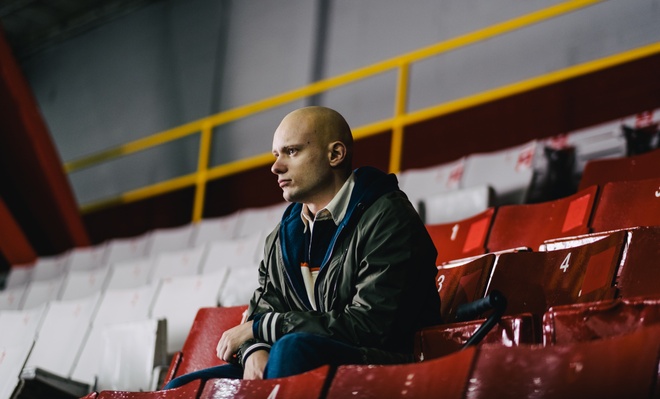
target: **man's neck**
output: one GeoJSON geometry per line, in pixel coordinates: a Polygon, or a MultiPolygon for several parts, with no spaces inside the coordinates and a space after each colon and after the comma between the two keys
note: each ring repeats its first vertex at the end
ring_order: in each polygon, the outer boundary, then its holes
{"type": "Polygon", "coordinates": [[[312,217],[316,215],[320,211],[328,206],[328,205],[335,197],[342,188],[351,175],[352,171],[348,173],[340,176],[336,176],[332,185],[332,190],[327,192],[324,196],[315,201],[309,203],[305,203],[310,212],[312,217]]]}

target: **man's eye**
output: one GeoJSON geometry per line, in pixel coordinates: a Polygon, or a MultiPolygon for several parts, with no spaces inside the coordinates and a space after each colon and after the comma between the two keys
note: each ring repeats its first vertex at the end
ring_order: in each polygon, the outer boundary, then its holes
{"type": "Polygon", "coordinates": [[[292,156],[293,154],[294,156],[297,151],[298,150],[292,148],[287,150],[288,155],[292,156]]]}

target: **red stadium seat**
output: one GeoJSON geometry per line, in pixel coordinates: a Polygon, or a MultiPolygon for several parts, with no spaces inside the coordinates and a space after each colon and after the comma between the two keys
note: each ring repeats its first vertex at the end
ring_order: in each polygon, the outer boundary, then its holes
{"type": "MultiPolygon", "coordinates": [[[[591,225],[593,231],[597,232],[641,226],[660,226],[660,177],[651,179],[608,183],[604,185],[595,207],[593,219],[591,225]]],[[[660,175],[660,159],[656,167],[660,175]]]]}
{"type": "Polygon", "coordinates": [[[492,254],[487,254],[470,260],[453,262],[438,266],[438,272],[436,278],[436,285],[441,301],[441,314],[442,318],[446,323],[455,320],[456,312],[457,308],[462,304],[470,302],[483,297],[489,280],[492,267],[495,261],[496,255],[492,254]]]}
{"type": "MultiPolygon", "coordinates": [[[[632,298],[642,296],[660,296],[660,268],[657,264],[657,260],[660,256],[660,226],[654,227],[640,227],[622,230],[628,233],[628,241],[622,263],[618,271],[616,284],[619,296],[626,298],[632,298]]],[[[609,231],[547,241],[543,245],[544,250],[552,250],[560,248],[569,248],[596,241],[613,233],[613,231],[609,231]]]]}
{"type": "Polygon", "coordinates": [[[177,377],[191,372],[226,363],[216,356],[216,346],[223,332],[239,324],[242,319],[243,312],[247,309],[247,305],[242,306],[203,308],[199,310],[181,351],[175,354],[165,378],[165,384],[177,377]]]}
{"type": "Polygon", "coordinates": [[[620,299],[553,307],[543,316],[543,345],[566,344],[608,338],[632,333],[642,328],[660,323],[660,297],[658,298],[646,298],[620,299]]]}
{"type": "Polygon", "coordinates": [[[540,317],[552,306],[563,305],[609,299],[613,299],[616,293],[614,282],[621,258],[626,238],[626,231],[619,231],[593,243],[575,247],[546,252],[525,252],[500,254],[496,263],[486,294],[494,290],[500,291],[508,300],[507,315],[515,315],[529,312],[540,317]]]}
{"type": "Polygon", "coordinates": [[[660,226],[656,227],[643,227],[630,230],[629,243],[624,261],[621,267],[617,281],[617,285],[620,297],[631,298],[639,296],[660,296],[660,265],[657,260],[660,259],[660,226]]]}
{"type": "Polygon", "coordinates": [[[99,392],[95,399],[193,399],[198,397],[201,387],[199,381],[194,381],[181,387],[167,390],[157,391],[143,391],[139,392],[135,391],[112,391],[108,390],[99,392]]]}
{"type": "Polygon", "coordinates": [[[500,206],[495,215],[487,243],[487,247],[490,252],[499,251],[519,247],[528,247],[536,251],[546,239],[589,233],[589,223],[598,187],[592,186],[571,196],[556,200],[533,204],[500,206]]]}
{"type": "Polygon", "coordinates": [[[261,399],[276,398],[299,399],[309,399],[322,398],[324,387],[330,370],[329,366],[323,366],[313,370],[297,375],[285,378],[261,380],[212,379],[208,381],[198,399],[239,398],[261,399]]]}
{"type": "Polygon", "coordinates": [[[396,365],[378,366],[369,365],[363,366],[354,365],[342,366],[338,368],[329,389],[326,399],[365,398],[424,398],[441,397],[445,399],[458,399],[464,397],[465,389],[476,352],[475,348],[469,348],[463,351],[445,357],[422,362],[396,365]]]}
{"type": "Polygon", "coordinates": [[[494,207],[474,216],[454,223],[425,225],[434,243],[438,252],[436,263],[438,265],[451,260],[460,259],[486,253],[486,242],[495,211],[494,207]]]}
{"type": "Polygon", "coordinates": [[[594,160],[587,163],[583,172],[579,186],[579,190],[594,185],[603,186],[609,182],[640,180],[660,177],[660,148],[654,151],[634,156],[610,159],[606,159],[594,160]]]}
{"type": "MultiPolygon", "coordinates": [[[[419,361],[424,361],[448,355],[463,349],[468,340],[484,322],[484,320],[471,321],[433,326],[418,331],[415,338],[415,358],[419,361]]],[[[534,318],[531,314],[520,315],[503,317],[499,322],[484,338],[480,343],[485,344],[500,344],[507,347],[516,346],[523,344],[533,344],[538,342],[534,318]]]]}
{"type": "Polygon", "coordinates": [[[479,352],[467,386],[467,397],[472,399],[489,398],[533,398],[537,397],[546,399],[585,398],[613,399],[617,398],[651,398],[654,392],[658,369],[658,356],[660,348],[660,326],[644,328],[628,335],[594,341],[544,347],[534,346],[524,346],[509,348],[485,345],[479,348],[479,352]]]}

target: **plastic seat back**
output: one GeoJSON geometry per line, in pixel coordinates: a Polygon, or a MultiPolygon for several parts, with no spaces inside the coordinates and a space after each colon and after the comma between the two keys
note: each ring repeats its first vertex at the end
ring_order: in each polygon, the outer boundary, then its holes
{"type": "Polygon", "coordinates": [[[32,273],[34,268],[34,264],[26,264],[24,265],[12,265],[6,280],[5,284],[5,288],[11,288],[21,286],[25,286],[31,281],[32,277],[32,273]]]}
{"type": "Polygon", "coordinates": [[[244,313],[247,309],[247,305],[232,307],[212,307],[199,309],[187,336],[177,362],[176,355],[171,364],[167,374],[165,384],[172,379],[191,372],[226,363],[216,356],[216,346],[223,332],[241,323],[244,313]]]}
{"type": "MultiPolygon", "coordinates": [[[[566,145],[574,147],[576,151],[576,172],[580,174],[583,172],[587,163],[593,160],[598,160],[606,158],[618,158],[626,155],[626,141],[621,132],[621,120],[610,121],[568,133],[565,137],[566,145]]],[[[584,187],[596,184],[592,182],[584,187]]]]}
{"type": "Polygon", "coordinates": [[[145,391],[151,389],[153,372],[156,367],[165,365],[165,327],[164,320],[147,319],[128,323],[114,324],[108,325],[103,328],[100,354],[99,359],[100,366],[98,376],[98,389],[119,389],[135,391],[145,391]]]}
{"type": "Polygon", "coordinates": [[[256,261],[253,265],[246,265],[242,267],[231,268],[227,270],[227,275],[226,282],[223,286],[218,298],[218,301],[221,306],[237,306],[249,303],[255,291],[259,286],[259,265],[256,261]]]}
{"type": "Polygon", "coordinates": [[[272,231],[280,221],[284,211],[289,204],[285,202],[265,207],[245,209],[239,212],[239,214],[236,229],[237,227],[235,238],[243,237],[258,233],[262,231],[272,231]]]}
{"type": "Polygon", "coordinates": [[[28,285],[19,285],[6,288],[0,292],[0,310],[18,310],[22,308],[22,305],[26,291],[27,291],[28,285]]]}
{"type": "Polygon", "coordinates": [[[78,271],[102,268],[106,263],[106,258],[107,244],[103,243],[95,246],[83,247],[71,249],[69,256],[69,271],[78,271]]]}
{"type": "Polygon", "coordinates": [[[610,159],[603,159],[593,160],[587,163],[584,169],[579,186],[580,189],[594,185],[604,186],[607,182],[640,180],[660,177],[660,149],[655,150],[647,153],[626,157],[621,157],[610,159]]]}
{"type": "Polygon", "coordinates": [[[110,241],[107,245],[108,245],[106,252],[106,263],[109,265],[114,265],[115,263],[137,259],[147,256],[147,246],[149,237],[149,233],[134,237],[115,239],[110,241]]]}
{"type": "Polygon", "coordinates": [[[152,265],[149,278],[149,282],[155,282],[161,278],[165,278],[181,276],[188,276],[200,274],[201,263],[206,251],[205,245],[197,247],[168,252],[164,252],[155,256],[152,265]]]}
{"type": "Polygon", "coordinates": [[[495,261],[496,256],[493,254],[487,254],[464,262],[457,262],[445,264],[438,267],[438,271],[436,277],[436,285],[441,301],[441,314],[444,322],[451,322],[455,319],[457,307],[483,297],[490,277],[492,267],[495,261]]]}
{"type": "Polygon", "coordinates": [[[543,345],[558,345],[609,338],[632,333],[644,327],[660,324],[660,298],[636,298],[632,299],[620,299],[553,307],[543,315],[543,345]]]}
{"type": "Polygon", "coordinates": [[[19,309],[30,309],[61,298],[62,288],[67,275],[62,273],[62,275],[51,278],[47,280],[32,280],[26,289],[19,309]]]}
{"type": "Polygon", "coordinates": [[[182,226],[170,228],[158,229],[152,231],[148,234],[149,238],[146,247],[146,255],[153,256],[166,252],[183,250],[191,247],[192,236],[194,227],[192,224],[187,224],[182,226]]]}
{"type": "Polygon", "coordinates": [[[532,313],[540,317],[552,306],[595,301],[614,298],[616,293],[614,286],[615,277],[620,263],[626,239],[626,231],[619,231],[593,243],[566,249],[544,252],[530,252],[506,253],[499,255],[486,294],[494,290],[500,291],[509,300],[506,314],[511,315],[523,313],[532,313]]]}
{"type": "Polygon", "coordinates": [[[322,366],[322,367],[297,375],[285,378],[258,380],[216,379],[210,380],[206,383],[199,399],[212,399],[226,397],[260,399],[276,398],[301,399],[319,399],[323,397],[322,393],[329,373],[329,366],[322,366]],[[227,392],[231,392],[231,396],[227,396],[227,392]]]}
{"type": "Polygon", "coordinates": [[[625,298],[631,298],[639,296],[660,296],[660,265],[657,263],[660,258],[660,226],[655,227],[645,227],[634,229],[629,232],[630,238],[629,244],[626,251],[626,256],[624,262],[619,271],[617,285],[620,295],[625,298]]]}
{"type": "Polygon", "coordinates": [[[202,263],[201,267],[202,273],[206,273],[216,271],[221,269],[238,268],[244,267],[258,263],[262,254],[264,236],[261,231],[244,237],[228,240],[220,240],[209,244],[207,253],[202,263]]]}
{"type": "Polygon", "coordinates": [[[107,277],[109,274],[109,268],[102,267],[104,268],[99,268],[82,270],[70,271],[67,276],[63,284],[62,291],[60,296],[62,300],[76,299],[85,297],[104,290],[107,283],[107,277]]]}
{"type": "Polygon", "coordinates": [[[126,260],[113,265],[110,274],[107,278],[106,289],[121,289],[136,288],[148,284],[150,278],[153,261],[153,259],[147,258],[139,258],[137,259],[126,260]]]}
{"type": "Polygon", "coordinates": [[[195,225],[194,231],[191,240],[192,244],[196,246],[205,244],[220,240],[227,240],[231,239],[235,236],[237,223],[239,212],[234,213],[226,216],[205,219],[195,225]]]}
{"type": "Polygon", "coordinates": [[[70,251],[59,255],[44,257],[39,257],[36,261],[31,274],[31,281],[44,281],[62,277],[68,272],[69,258],[70,251]]]}
{"type": "Polygon", "coordinates": [[[464,171],[461,183],[463,188],[485,185],[491,186],[495,192],[496,205],[525,203],[534,175],[534,158],[537,146],[537,141],[532,141],[522,145],[488,153],[478,153],[472,154],[467,157],[464,171]]]}
{"type": "Polygon", "coordinates": [[[46,310],[46,305],[28,310],[6,310],[0,311],[0,326],[3,326],[0,330],[0,342],[17,342],[23,338],[27,338],[31,340],[35,339],[40,325],[46,310]]]}
{"type": "Polygon", "coordinates": [[[468,188],[456,190],[422,198],[419,203],[419,207],[418,211],[426,224],[431,224],[448,223],[472,217],[485,211],[495,204],[493,191],[488,185],[481,185],[468,188]]]}
{"type": "Polygon", "coordinates": [[[547,239],[584,234],[589,232],[589,223],[592,212],[597,191],[597,187],[593,186],[568,197],[556,200],[534,204],[501,206],[497,210],[490,232],[486,248],[491,252],[499,251],[519,247],[528,247],[535,251],[547,239]]]}
{"type": "Polygon", "coordinates": [[[465,156],[454,161],[425,168],[411,169],[404,171],[399,174],[399,183],[401,190],[405,192],[413,205],[418,209],[419,201],[423,198],[459,189],[465,165],[465,156]]]}
{"type": "Polygon", "coordinates": [[[78,352],[82,345],[89,328],[99,298],[98,294],[84,299],[65,301],[53,301],[49,304],[38,333],[38,337],[26,365],[27,369],[40,368],[67,378],[71,373],[76,361],[78,352]]]}
{"type": "Polygon", "coordinates": [[[0,340],[0,382],[0,398],[13,398],[14,390],[21,384],[19,377],[24,364],[29,355],[34,342],[33,338],[24,337],[15,341],[8,341],[0,340]]]}
{"type": "MultiPolygon", "coordinates": [[[[99,392],[96,396],[91,396],[91,399],[174,399],[193,399],[198,398],[200,392],[201,384],[197,381],[195,381],[178,388],[162,391],[149,391],[145,392],[135,391],[118,391],[108,390],[99,392]]],[[[86,397],[82,399],[88,399],[86,397]]],[[[89,395],[94,395],[93,393],[89,395]]]]}
{"type": "Polygon", "coordinates": [[[656,326],[642,329],[632,334],[614,338],[594,341],[544,347],[534,346],[524,346],[508,348],[500,346],[481,346],[467,389],[472,399],[487,398],[521,398],[540,397],[548,399],[579,398],[625,398],[638,399],[651,397],[657,379],[658,353],[660,346],[660,327],[656,326]]]}
{"type": "MultiPolygon", "coordinates": [[[[603,186],[596,205],[591,226],[593,231],[597,232],[641,226],[660,226],[660,177],[651,179],[608,183],[603,186]]],[[[658,172],[660,175],[660,156],[657,165],[658,172]]]]}
{"type": "Polygon", "coordinates": [[[438,253],[436,264],[439,265],[445,262],[465,258],[486,253],[486,242],[495,212],[495,208],[491,208],[473,217],[452,223],[440,224],[426,224],[426,227],[433,241],[438,253]]]}
{"type": "MultiPolygon", "coordinates": [[[[462,350],[467,342],[485,321],[485,319],[455,323],[451,323],[425,328],[416,333],[414,351],[417,361],[424,361],[445,356],[462,350]]],[[[480,344],[499,344],[506,347],[518,346],[525,344],[533,344],[539,341],[535,319],[530,313],[512,316],[505,316],[499,322],[483,339],[480,344]]]]}
{"type": "Polygon", "coordinates": [[[77,380],[85,382],[91,385],[99,374],[102,365],[101,360],[103,349],[103,332],[106,327],[113,324],[142,321],[149,318],[151,306],[153,302],[157,287],[153,285],[147,285],[136,288],[107,290],[101,298],[95,315],[91,321],[91,329],[80,350],[77,363],[73,370],[72,377],[77,380]]]}
{"type": "Polygon", "coordinates": [[[363,398],[429,398],[440,397],[448,399],[456,399],[463,398],[476,352],[475,348],[469,348],[463,351],[444,357],[415,363],[379,366],[369,365],[348,365],[338,367],[327,394],[326,399],[363,398]]]}
{"type": "Polygon", "coordinates": [[[158,319],[163,318],[167,320],[168,353],[174,353],[181,350],[186,337],[193,323],[197,311],[201,308],[217,305],[219,291],[224,282],[226,275],[223,271],[204,275],[185,276],[162,280],[161,284],[152,308],[152,317],[158,319]]]}

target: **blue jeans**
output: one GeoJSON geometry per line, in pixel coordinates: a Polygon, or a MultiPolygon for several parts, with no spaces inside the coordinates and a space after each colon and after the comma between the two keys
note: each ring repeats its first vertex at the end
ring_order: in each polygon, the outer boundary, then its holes
{"type": "MultiPolygon", "coordinates": [[[[292,333],[283,336],[272,346],[264,375],[266,379],[286,377],[299,374],[326,365],[334,367],[346,364],[363,364],[364,362],[361,351],[356,347],[322,336],[306,333],[292,333]]],[[[163,389],[169,389],[182,386],[197,379],[206,380],[214,378],[225,378],[240,379],[244,375],[241,366],[230,364],[200,370],[178,377],[170,381],[163,389]]]]}

